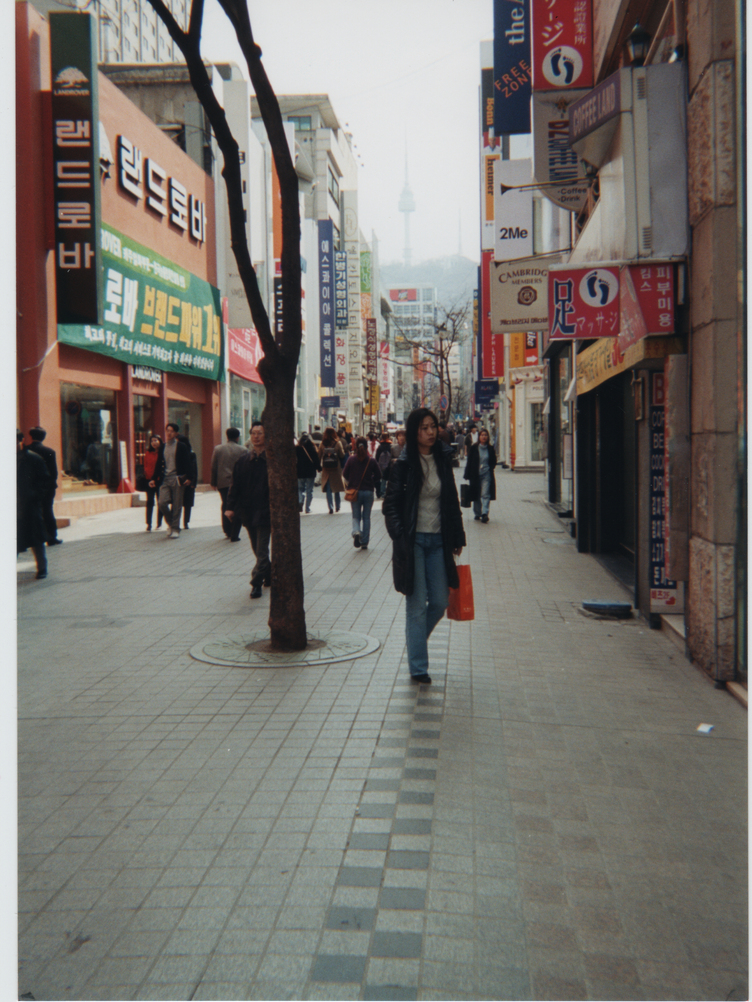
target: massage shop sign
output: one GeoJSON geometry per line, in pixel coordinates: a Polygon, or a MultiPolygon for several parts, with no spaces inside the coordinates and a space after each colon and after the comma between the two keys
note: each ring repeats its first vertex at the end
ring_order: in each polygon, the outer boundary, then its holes
{"type": "Polygon", "coordinates": [[[58,323],[58,338],[60,342],[108,355],[126,363],[218,380],[223,379],[223,345],[219,291],[208,283],[103,223],[100,229],[100,248],[103,277],[103,301],[100,323],[76,324],[58,323]]]}

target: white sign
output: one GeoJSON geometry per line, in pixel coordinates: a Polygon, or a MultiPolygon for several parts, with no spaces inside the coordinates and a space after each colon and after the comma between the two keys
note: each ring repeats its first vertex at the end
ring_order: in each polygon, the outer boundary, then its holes
{"type": "Polygon", "coordinates": [[[490,280],[491,333],[496,334],[524,331],[548,330],[548,274],[550,266],[562,263],[563,255],[557,254],[525,258],[508,262],[489,262],[490,280]]]}
{"type": "Polygon", "coordinates": [[[495,260],[504,261],[533,255],[533,187],[535,183],[532,174],[532,159],[500,160],[494,162],[495,252],[495,260]]]}
{"type": "Polygon", "coordinates": [[[533,173],[536,181],[545,187],[541,188],[542,193],[555,204],[569,211],[579,211],[586,201],[588,188],[581,159],[569,144],[569,107],[586,94],[588,90],[566,90],[562,91],[534,91],[533,96],[533,173]]]}

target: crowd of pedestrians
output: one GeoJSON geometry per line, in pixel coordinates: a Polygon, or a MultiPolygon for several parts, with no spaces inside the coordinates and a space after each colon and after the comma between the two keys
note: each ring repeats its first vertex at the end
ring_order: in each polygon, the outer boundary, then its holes
{"type": "MultiPolygon", "coordinates": [[[[409,414],[404,430],[354,437],[345,428],[315,427],[311,433],[303,432],[295,444],[299,514],[310,515],[315,486],[325,494],[329,515],[340,512],[343,496],[351,508],[351,535],[354,547],[364,553],[370,546],[372,510],[376,499],[383,499],[383,513],[391,543],[394,587],[405,596],[407,653],[411,678],[419,683],[429,684],[428,639],[447,608],[450,587],[457,588],[458,576],[455,560],[466,543],[461,510],[452,468],[465,458],[464,480],[468,481],[466,504],[472,504],[475,520],[488,524],[490,503],[496,499],[495,469],[498,461],[488,430],[472,424],[460,430],[439,422],[432,410],[420,408],[409,414]]],[[[241,430],[228,427],[225,442],[215,447],[211,461],[211,485],[221,496],[221,527],[228,541],[237,542],[244,526],[255,558],[250,577],[251,599],[258,599],[271,584],[271,519],[265,429],[259,421],[253,423],[246,447],[240,444],[241,430]]],[[[198,479],[197,456],[176,422],[166,424],[164,441],[157,433],[150,436],[136,485],[146,493],[146,531],[151,532],[156,507],[158,529],[164,521],[169,540],[176,540],[189,525],[198,479]]],[[[18,431],[17,490],[18,553],[31,548],[35,556],[38,580],[48,575],[46,547],[60,543],[53,508],[58,473],[55,452],[44,444],[45,429],[30,429],[30,444],[24,448],[22,432],[18,431]]]]}

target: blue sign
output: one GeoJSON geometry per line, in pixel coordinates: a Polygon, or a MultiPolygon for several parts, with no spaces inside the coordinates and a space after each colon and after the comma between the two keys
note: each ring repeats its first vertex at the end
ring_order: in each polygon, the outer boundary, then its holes
{"type": "Polygon", "coordinates": [[[320,355],[321,385],[327,387],[336,387],[334,340],[334,266],[333,221],[328,219],[318,221],[319,302],[320,338],[320,355]]]}
{"type": "Polygon", "coordinates": [[[530,0],[494,0],[494,133],[497,138],[503,135],[531,133],[532,70],[530,0]]]}
{"type": "Polygon", "coordinates": [[[493,399],[498,395],[498,379],[495,378],[475,380],[475,405],[477,409],[493,407],[493,399]]]}
{"type": "Polygon", "coordinates": [[[326,408],[340,408],[340,396],[336,395],[337,396],[325,396],[320,399],[320,406],[326,408]]]}

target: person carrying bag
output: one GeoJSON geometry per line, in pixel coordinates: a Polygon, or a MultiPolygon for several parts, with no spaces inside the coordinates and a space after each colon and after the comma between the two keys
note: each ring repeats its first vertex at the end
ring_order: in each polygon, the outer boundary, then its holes
{"type": "Polygon", "coordinates": [[[352,526],[353,546],[367,551],[370,537],[370,515],[374,500],[374,493],[378,488],[381,478],[381,473],[375,460],[369,457],[367,440],[361,437],[356,440],[356,452],[347,459],[342,473],[348,488],[345,494],[345,500],[350,501],[352,509],[352,526]],[[354,482],[358,482],[358,488],[348,486],[354,482]]]}

